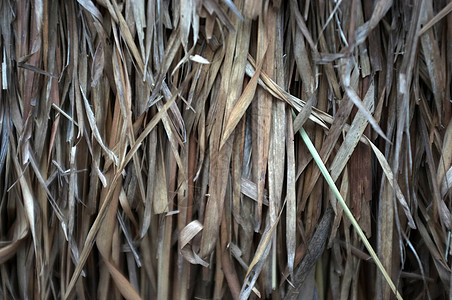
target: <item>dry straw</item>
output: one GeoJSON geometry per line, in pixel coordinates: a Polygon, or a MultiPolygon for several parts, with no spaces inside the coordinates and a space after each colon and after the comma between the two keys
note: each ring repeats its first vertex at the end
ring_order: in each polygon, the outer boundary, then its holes
{"type": "Polygon", "coordinates": [[[452,5],[446,1],[350,0],[346,1],[256,0],[122,0],[0,1],[0,91],[0,299],[278,299],[450,299],[452,278],[450,261],[452,161],[451,57],[452,5]]]}

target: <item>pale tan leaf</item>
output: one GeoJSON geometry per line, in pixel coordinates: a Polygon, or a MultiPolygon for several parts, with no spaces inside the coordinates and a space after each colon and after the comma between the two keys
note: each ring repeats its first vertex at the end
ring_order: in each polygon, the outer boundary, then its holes
{"type": "Polygon", "coordinates": [[[113,266],[109,261],[106,260],[104,261],[107,266],[110,273],[113,279],[116,284],[115,286],[117,287],[125,299],[130,300],[140,300],[141,298],[137,292],[133,287],[131,284],[118,269],[113,266]]]}
{"type": "Polygon", "coordinates": [[[232,133],[238,123],[242,117],[254,97],[256,91],[257,83],[264,60],[261,60],[257,68],[255,73],[241,95],[229,116],[229,118],[226,122],[223,132],[220,147],[223,147],[225,142],[226,142],[232,133]]]}
{"type": "MultiPolygon", "coordinates": [[[[296,222],[297,217],[296,196],[296,185],[295,162],[295,153],[294,144],[292,139],[288,138],[286,141],[287,145],[287,189],[286,220],[286,233],[287,257],[289,273],[292,275],[293,273],[296,245],[296,222]]],[[[292,122],[289,120],[287,128],[287,136],[291,136],[293,129],[292,122]]]]}
{"type": "MultiPolygon", "coordinates": [[[[349,130],[330,167],[333,180],[337,180],[342,171],[350,158],[364,131],[368,124],[367,114],[359,111],[356,115],[349,130]]],[[[364,98],[362,106],[371,114],[374,110],[375,105],[374,100],[375,95],[374,93],[375,89],[374,84],[371,84],[364,98]]]]}
{"type": "Polygon", "coordinates": [[[100,12],[91,0],[77,0],[77,2],[81,5],[94,16],[99,20],[102,20],[102,16],[100,12]]]}
{"type": "Polygon", "coordinates": [[[190,56],[190,60],[191,60],[198,63],[203,64],[210,64],[210,62],[208,60],[201,56],[197,54],[196,55],[192,55],[190,56]]]}
{"type": "Polygon", "coordinates": [[[187,246],[180,250],[181,253],[186,260],[193,264],[198,264],[204,267],[209,267],[209,264],[205,261],[200,258],[192,249],[189,244],[188,246],[187,246]]]}
{"type": "Polygon", "coordinates": [[[180,245],[181,249],[185,247],[203,228],[203,226],[198,220],[194,220],[185,226],[181,231],[179,235],[180,245]]]}
{"type": "Polygon", "coordinates": [[[394,189],[398,200],[402,207],[407,218],[409,223],[408,223],[411,228],[415,229],[416,227],[412,216],[410,210],[410,208],[397,182],[394,177],[393,173],[386,159],[379,149],[372,143],[368,140],[367,140],[378,160],[386,176],[389,183],[394,189]]]}
{"type": "Polygon", "coordinates": [[[105,152],[107,156],[108,157],[113,161],[115,165],[119,165],[119,160],[116,154],[105,145],[96,124],[95,116],[92,110],[83,90],[81,86],[80,85],[80,90],[83,97],[85,108],[86,114],[93,134],[95,138],[99,144],[105,152]]]}

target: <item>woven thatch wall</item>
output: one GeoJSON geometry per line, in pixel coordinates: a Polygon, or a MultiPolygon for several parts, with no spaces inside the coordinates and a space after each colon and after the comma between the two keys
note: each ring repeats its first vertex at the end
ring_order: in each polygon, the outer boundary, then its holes
{"type": "Polygon", "coordinates": [[[67,0],[0,0],[0,77],[0,299],[217,299],[221,298],[360,299],[448,299],[452,280],[450,264],[452,160],[451,81],[452,21],[450,1],[328,0],[235,0],[67,0]]]}

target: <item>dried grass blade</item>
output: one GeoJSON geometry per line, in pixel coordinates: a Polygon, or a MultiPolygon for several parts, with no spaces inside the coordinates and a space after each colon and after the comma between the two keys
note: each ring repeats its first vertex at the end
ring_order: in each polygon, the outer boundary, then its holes
{"type": "MultiPolygon", "coordinates": [[[[367,120],[367,115],[361,111],[358,112],[353,120],[349,130],[331,165],[331,176],[334,181],[339,177],[350,158],[356,147],[368,124],[367,120]]],[[[369,113],[373,113],[375,104],[374,101],[375,94],[374,92],[375,88],[373,82],[369,88],[364,98],[363,104],[362,104],[369,113]]]]}
{"type": "Polygon", "coordinates": [[[155,168],[155,173],[156,175],[154,179],[154,193],[152,197],[153,199],[152,204],[153,202],[153,212],[156,214],[161,214],[169,211],[168,202],[167,184],[165,167],[164,162],[165,162],[163,150],[161,147],[159,147],[158,154],[159,159],[156,163],[155,168]]]}
{"type": "Polygon", "coordinates": [[[395,179],[389,164],[381,151],[366,137],[367,142],[371,147],[386,176],[389,183],[395,191],[397,199],[398,199],[408,220],[408,224],[413,230],[416,226],[413,218],[408,204],[397,182],[396,177],[395,179]]]}
{"type": "Polygon", "coordinates": [[[105,262],[105,263],[113,279],[116,284],[115,286],[116,286],[124,297],[125,299],[130,300],[141,300],[141,298],[132,285],[121,273],[118,269],[113,266],[110,262],[106,261],[105,262]]]}
{"type": "MultiPolygon", "coordinates": [[[[158,258],[158,265],[157,288],[157,299],[168,299],[170,291],[169,289],[170,279],[170,267],[171,253],[170,249],[171,245],[171,239],[173,227],[173,221],[171,216],[165,216],[161,215],[160,219],[162,223],[159,230],[161,235],[163,235],[158,242],[158,248],[157,252],[158,258]]],[[[170,202],[167,210],[172,210],[174,205],[170,202]]]]}
{"type": "Polygon", "coordinates": [[[119,160],[116,154],[105,145],[103,141],[97,126],[95,116],[92,110],[84,92],[81,86],[80,85],[80,90],[83,97],[86,114],[93,134],[95,138],[99,144],[105,152],[108,158],[112,160],[116,166],[119,164],[119,160]]]}
{"type": "MultiPolygon", "coordinates": [[[[296,245],[296,225],[297,221],[296,210],[297,212],[296,203],[297,202],[296,195],[296,188],[295,159],[295,152],[293,139],[288,138],[286,139],[287,159],[287,190],[286,195],[287,199],[286,216],[286,237],[287,257],[289,273],[292,275],[294,266],[296,245]]],[[[293,133],[293,128],[290,116],[290,112],[287,112],[289,119],[287,126],[287,137],[291,137],[293,133]]]]}
{"type": "MultiPolygon", "coordinates": [[[[116,216],[118,209],[119,198],[120,192],[120,187],[122,183],[122,179],[119,179],[116,186],[112,188],[113,192],[111,198],[108,209],[105,216],[99,229],[99,233],[96,238],[96,244],[99,251],[102,257],[104,262],[113,261],[112,252],[115,250],[112,247],[114,236],[114,232],[117,226],[117,220],[116,216]]],[[[101,201],[106,202],[105,196],[107,195],[109,190],[102,190],[101,197],[101,201]]],[[[111,170],[108,175],[110,182],[111,180],[112,174],[111,170]]]]}
{"type": "Polygon", "coordinates": [[[144,70],[144,64],[137,47],[136,46],[132,35],[130,31],[126,21],[120,11],[118,5],[115,0],[112,3],[117,17],[119,22],[120,28],[124,38],[138,66],[141,73],[145,73],[144,70]]]}
{"type": "MultiPolygon", "coordinates": [[[[191,0],[181,0],[179,6],[180,4],[180,21],[181,41],[184,48],[186,50],[188,46],[188,40],[191,27],[192,23],[192,16],[197,14],[194,12],[196,9],[195,1],[191,0]]],[[[194,41],[194,44],[196,44],[196,41],[194,41]]]]}
{"type": "MultiPolygon", "coordinates": [[[[262,89],[257,89],[257,97],[260,101],[254,103],[253,109],[257,112],[257,118],[253,118],[252,121],[258,122],[254,124],[257,132],[257,143],[256,147],[257,151],[257,169],[254,175],[257,181],[258,195],[258,203],[257,210],[255,211],[254,228],[255,232],[259,231],[263,220],[262,215],[262,205],[267,174],[268,157],[270,138],[271,119],[272,107],[272,101],[271,96],[262,89]]],[[[273,72],[274,50],[274,42],[270,33],[271,32],[267,27],[269,26],[274,28],[274,24],[268,24],[275,20],[269,16],[268,10],[266,15],[265,13],[259,16],[258,23],[257,60],[258,59],[266,60],[265,61],[264,69],[271,75],[273,72]],[[268,58],[266,55],[268,50],[268,58]]],[[[269,199],[269,205],[271,206],[274,199],[269,199]]]]}
{"type": "Polygon", "coordinates": [[[311,48],[312,51],[317,52],[317,49],[315,44],[307,27],[299,10],[298,4],[296,0],[290,0],[290,3],[291,13],[293,13],[299,29],[300,29],[311,48]]]}
{"type": "MultiPolygon", "coordinates": [[[[393,197],[394,199],[393,191],[386,179],[383,184],[378,210],[379,218],[377,226],[378,226],[378,251],[382,259],[382,264],[390,275],[393,271],[393,261],[395,254],[393,250],[395,241],[394,234],[394,219],[399,217],[395,215],[395,211],[393,197]]],[[[382,283],[383,279],[378,275],[376,283],[376,296],[382,298],[388,298],[391,296],[391,292],[388,286],[382,283]]]]}
{"type": "Polygon", "coordinates": [[[391,0],[379,0],[376,4],[372,13],[371,19],[356,29],[354,33],[354,37],[355,45],[359,45],[359,44],[363,43],[370,33],[379,23],[384,16],[391,7],[394,1],[391,0]]]}
{"type": "Polygon", "coordinates": [[[257,84],[261,69],[263,65],[264,59],[262,59],[259,64],[256,71],[240,97],[237,101],[234,107],[231,112],[224,128],[221,140],[220,147],[221,149],[224,145],[224,144],[229,138],[238,123],[243,116],[255,95],[257,84]]]}
{"type": "Polygon", "coordinates": [[[78,3],[82,6],[94,16],[100,21],[102,21],[102,15],[98,9],[91,0],[77,0],[78,3]]]}
{"type": "Polygon", "coordinates": [[[327,243],[327,239],[330,231],[333,220],[334,212],[330,205],[325,212],[323,217],[319,222],[318,226],[314,234],[309,243],[308,247],[307,252],[299,266],[294,276],[294,285],[289,290],[285,298],[289,300],[299,299],[299,295],[302,294],[303,284],[311,271],[315,271],[314,267],[316,263],[322,254],[324,250],[327,243]]]}
{"type": "Polygon", "coordinates": [[[444,178],[441,185],[441,196],[444,197],[452,187],[452,168],[451,166],[444,176],[444,178]]]}
{"type": "Polygon", "coordinates": [[[241,290],[239,299],[242,300],[248,299],[259,275],[263,267],[265,260],[268,255],[270,251],[272,238],[275,230],[279,221],[281,215],[281,211],[276,221],[273,225],[267,227],[264,232],[257,248],[254,254],[254,256],[248,268],[241,290]]]}
{"type": "Polygon", "coordinates": [[[125,214],[132,223],[134,226],[138,227],[138,223],[136,220],[135,216],[134,216],[128,200],[123,188],[122,187],[119,196],[119,201],[122,208],[125,214]]]}
{"type": "Polygon", "coordinates": [[[48,188],[46,183],[40,171],[39,170],[34,157],[32,155],[30,158],[30,163],[39,182],[47,194],[48,200],[50,203],[53,209],[56,216],[60,222],[63,231],[65,235],[66,239],[68,238],[66,221],[64,216],[60,208],[56,202],[52,194],[48,188]]]}
{"type": "Polygon", "coordinates": [[[177,95],[173,95],[173,96],[170,101],[169,101],[163,105],[161,109],[151,120],[146,126],[143,131],[137,139],[133,145],[131,145],[131,149],[128,151],[126,156],[122,162],[121,161],[122,168],[124,168],[132,158],[135,153],[141,145],[144,140],[150,133],[161,119],[167,114],[167,111],[171,106],[175,100],[177,95]]]}
{"type": "MultiPolygon", "coordinates": [[[[269,92],[276,98],[285,102],[298,111],[300,111],[305,104],[306,106],[306,102],[292,95],[284,90],[277,84],[262,70],[258,83],[269,92]]],[[[310,120],[328,130],[326,123],[331,124],[333,120],[332,116],[314,107],[313,108],[313,112],[309,116],[310,120]]],[[[249,65],[248,63],[245,70],[250,77],[254,76],[255,63],[251,56],[248,56],[249,65]]]]}
{"type": "Polygon", "coordinates": [[[174,101],[175,97],[174,97],[162,107],[162,110],[157,113],[147,125],[143,131],[129,151],[124,159],[121,163],[113,178],[106,195],[105,200],[102,204],[85,240],[84,246],[80,255],[80,259],[73,273],[69,283],[64,297],[65,299],[69,298],[72,292],[84,266],[91,250],[95,239],[110,204],[112,194],[114,189],[113,189],[121,175],[122,172],[135,153],[138,149],[145,138],[158,123],[174,101]]]}
{"type": "Polygon", "coordinates": [[[152,198],[153,199],[155,187],[154,186],[154,181],[156,177],[156,168],[153,167],[157,165],[157,131],[153,130],[149,135],[147,148],[148,168],[147,186],[146,195],[144,203],[145,208],[144,210],[140,233],[141,238],[145,237],[146,233],[151,225],[151,220],[153,204],[152,198]]]}
{"type": "Polygon", "coordinates": [[[31,192],[30,187],[25,177],[24,170],[20,167],[14,141],[10,142],[13,146],[12,153],[12,157],[14,165],[15,170],[18,178],[21,189],[24,206],[27,218],[33,237],[36,255],[38,250],[37,246],[39,245],[36,229],[35,212],[35,208],[33,196],[31,192]]]}
{"type": "MultiPolygon", "coordinates": [[[[438,166],[436,177],[437,177],[437,182],[439,183],[443,182],[446,172],[447,168],[452,165],[452,119],[450,120],[444,135],[443,143],[441,151],[441,156],[439,161],[438,166]]],[[[451,180],[448,183],[450,188],[452,184],[451,180]]],[[[445,193],[441,193],[442,197],[445,193]]],[[[450,172],[448,171],[447,171],[448,174],[450,172]]]]}
{"type": "Polygon", "coordinates": [[[445,7],[432,18],[423,26],[421,30],[418,31],[417,35],[420,36],[424,34],[426,32],[443,18],[449,14],[452,10],[452,3],[448,3],[445,7]]]}
{"type": "Polygon", "coordinates": [[[197,220],[193,220],[193,221],[189,223],[180,231],[179,236],[180,245],[181,249],[185,247],[203,228],[203,225],[197,220]]]}
{"type": "Polygon", "coordinates": [[[228,16],[223,10],[219,3],[217,1],[213,0],[207,0],[203,1],[204,8],[208,11],[210,15],[216,15],[217,18],[227,27],[230,32],[234,32],[235,30],[234,24],[233,24],[228,16]]]}
{"type": "Polygon", "coordinates": [[[371,125],[376,132],[387,141],[391,144],[391,142],[386,136],[376,120],[375,119],[372,114],[363,104],[363,103],[357,94],[353,89],[349,87],[345,87],[347,94],[360,111],[362,113],[363,113],[367,120],[371,125]]]}
{"type": "MultiPolygon", "coordinates": [[[[433,30],[430,30],[429,32],[421,36],[420,39],[422,48],[430,81],[432,88],[437,115],[440,123],[442,122],[443,106],[443,102],[445,95],[446,87],[444,65],[443,59],[441,58],[439,46],[433,30]]],[[[433,15],[433,5],[431,1],[426,1],[423,6],[425,11],[422,15],[421,20],[426,21],[427,17],[433,15]]]]}
{"type": "Polygon", "coordinates": [[[242,21],[244,21],[244,19],[240,12],[237,8],[232,0],[224,0],[221,2],[224,2],[233,13],[242,21]]]}
{"type": "Polygon", "coordinates": [[[26,69],[42,75],[44,75],[53,78],[58,78],[57,76],[51,73],[44,70],[38,68],[38,67],[24,63],[18,63],[18,67],[26,69]]]}
{"type": "MultiPolygon", "coordinates": [[[[141,55],[143,59],[146,57],[145,52],[144,41],[145,37],[143,29],[144,28],[146,27],[145,4],[145,0],[136,0],[131,2],[132,7],[134,16],[134,19],[136,27],[138,37],[138,41],[140,46],[141,51],[141,55]]],[[[153,3],[151,3],[147,4],[151,7],[153,7],[153,3]]],[[[148,25],[153,25],[153,22],[148,25]]],[[[152,28],[148,30],[152,31],[152,28]]],[[[148,26],[151,27],[153,26],[148,26]]]]}
{"type": "Polygon", "coordinates": [[[21,203],[18,203],[17,208],[16,217],[13,224],[10,229],[13,233],[11,242],[7,243],[4,243],[0,249],[0,264],[4,264],[6,262],[17,253],[21,245],[23,240],[27,235],[29,231],[30,226],[27,220],[26,212],[24,212],[24,208],[21,203]]]}
{"type": "MultiPolygon", "coordinates": [[[[288,134],[287,129],[289,125],[287,123],[287,114],[286,104],[281,101],[276,100],[273,96],[267,95],[272,97],[272,107],[269,151],[268,160],[268,186],[270,197],[270,222],[274,222],[280,209],[281,204],[283,200],[283,196],[286,160],[286,147],[288,155],[293,155],[293,165],[288,164],[288,170],[292,169],[294,174],[292,179],[295,180],[295,165],[294,148],[290,149],[289,140],[293,143],[293,139],[286,137],[291,137],[293,133],[288,134]]],[[[274,45],[274,58],[267,63],[266,70],[269,74],[273,74],[273,77],[279,85],[286,87],[286,82],[283,55],[284,51],[283,32],[282,11],[272,8],[267,11],[268,24],[267,28],[270,39],[270,43],[274,45]]],[[[271,289],[276,290],[278,286],[278,258],[277,247],[272,247],[271,266],[271,289]]],[[[293,226],[293,249],[288,248],[288,263],[291,264],[291,251],[295,252],[296,243],[295,226],[293,226]]],[[[288,215],[286,224],[295,224],[295,217],[288,215]]],[[[277,233],[274,237],[273,245],[277,245],[282,240],[277,233]]],[[[288,173],[288,181],[289,191],[291,183],[295,193],[295,182],[290,182],[290,170],[288,173]]],[[[289,209],[296,212],[295,203],[291,201],[290,205],[295,205],[289,209]]],[[[289,225],[289,234],[291,234],[289,225]]]]}
{"type": "MultiPolygon", "coordinates": [[[[210,174],[209,189],[210,196],[207,202],[205,210],[204,227],[201,242],[199,256],[204,258],[213,251],[217,243],[226,193],[226,189],[230,176],[229,170],[232,151],[232,147],[228,146],[220,147],[222,127],[224,122],[228,117],[231,111],[235,101],[239,98],[242,88],[244,76],[244,65],[249,46],[250,27],[250,23],[244,22],[242,30],[235,32],[230,32],[226,40],[224,60],[222,66],[221,79],[218,83],[219,90],[214,105],[215,109],[210,111],[213,113],[207,117],[207,127],[211,126],[210,139],[210,161],[209,170],[210,174]]],[[[234,18],[234,27],[237,28],[242,25],[238,18],[234,18]]],[[[240,1],[236,3],[238,7],[241,7],[242,3],[240,1]]],[[[222,289],[219,285],[215,287],[222,289]]]]}

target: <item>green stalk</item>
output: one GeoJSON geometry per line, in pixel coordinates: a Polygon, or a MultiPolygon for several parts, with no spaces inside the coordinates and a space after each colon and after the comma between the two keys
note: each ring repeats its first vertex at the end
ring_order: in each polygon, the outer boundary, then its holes
{"type": "Polygon", "coordinates": [[[342,197],[331,176],[325,166],[317,151],[303,127],[299,131],[303,140],[308,148],[309,152],[310,152],[319,168],[322,174],[326,180],[330,188],[333,192],[348,218],[362,240],[365,246],[369,252],[374,261],[392,290],[399,300],[403,300],[397,289],[382,264],[356,220],[342,197]]]}

